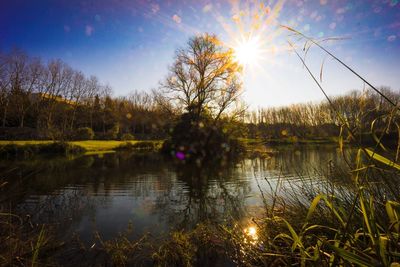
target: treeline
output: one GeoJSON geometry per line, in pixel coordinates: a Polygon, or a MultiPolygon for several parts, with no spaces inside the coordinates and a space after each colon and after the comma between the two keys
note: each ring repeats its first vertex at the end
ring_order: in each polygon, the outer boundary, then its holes
{"type": "Polygon", "coordinates": [[[125,136],[140,138],[162,138],[166,136],[173,116],[166,111],[166,103],[160,104],[155,95],[143,92],[134,92],[126,97],[112,97],[112,89],[107,85],[101,84],[95,76],[86,77],[82,72],[75,70],[60,60],[51,60],[45,63],[39,58],[29,56],[23,52],[15,49],[7,53],[0,53],[0,139],[85,139],[89,138],[104,139],[117,139],[125,136]]]}
{"type": "MultiPolygon", "coordinates": [[[[276,139],[286,137],[294,137],[306,139],[314,138],[318,137],[323,138],[340,135],[340,129],[346,129],[350,128],[353,133],[358,136],[380,133],[385,132],[393,135],[397,132],[399,124],[399,111],[389,103],[380,95],[371,89],[361,91],[353,91],[345,95],[331,98],[331,104],[327,101],[316,103],[299,104],[282,107],[264,108],[248,113],[246,120],[248,123],[248,138],[276,139]],[[345,123],[349,127],[342,127],[345,123]]],[[[395,103],[400,103],[400,92],[383,87],[379,90],[395,103]]]]}
{"type": "MultiPolygon", "coordinates": [[[[125,97],[113,97],[112,87],[101,83],[95,76],[86,77],[82,72],[75,70],[60,60],[51,60],[45,63],[39,58],[31,57],[19,50],[15,49],[7,53],[0,52],[0,139],[51,139],[60,140],[83,139],[164,139],[170,134],[176,120],[185,109],[174,107],[170,99],[155,91],[150,93],[136,91],[125,97]]],[[[265,108],[246,112],[244,116],[230,121],[230,128],[240,130],[241,137],[269,139],[294,138],[310,139],[338,136],[344,122],[358,136],[386,132],[396,137],[399,124],[399,112],[374,91],[368,89],[363,91],[353,91],[345,95],[331,98],[332,105],[327,102],[299,104],[282,107],[265,108]]],[[[400,92],[385,88],[380,88],[381,92],[395,103],[400,103],[400,92]]]]}

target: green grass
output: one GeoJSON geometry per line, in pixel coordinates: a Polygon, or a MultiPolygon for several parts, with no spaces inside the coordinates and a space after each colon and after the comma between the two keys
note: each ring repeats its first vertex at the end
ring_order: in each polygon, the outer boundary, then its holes
{"type": "Polygon", "coordinates": [[[0,146],[11,145],[21,145],[19,146],[28,145],[34,145],[49,144],[54,143],[54,141],[46,140],[47,141],[37,140],[32,140],[16,141],[0,140],[0,146]]]}
{"type": "MultiPolygon", "coordinates": [[[[125,145],[129,143],[134,146],[131,147],[139,146],[143,143],[152,143],[155,148],[160,147],[163,141],[161,140],[142,141],[138,140],[132,141],[103,140],[88,140],[86,141],[72,141],[67,143],[69,144],[83,148],[87,153],[102,152],[108,152],[117,150],[120,147],[125,145]]],[[[22,141],[0,141],[0,146],[13,145],[21,146],[38,145],[45,145],[50,144],[55,142],[53,141],[47,141],[27,140],[22,141]]]]}
{"type": "Polygon", "coordinates": [[[70,142],[71,144],[76,145],[82,147],[88,152],[103,151],[107,151],[114,150],[127,142],[141,142],[139,141],[125,141],[105,140],[88,140],[86,141],[76,141],[70,142]]]}

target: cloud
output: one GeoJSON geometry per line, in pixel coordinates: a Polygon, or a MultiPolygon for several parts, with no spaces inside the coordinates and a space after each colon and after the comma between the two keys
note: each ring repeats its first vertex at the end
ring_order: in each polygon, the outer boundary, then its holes
{"type": "Polygon", "coordinates": [[[335,22],[331,22],[333,23],[330,23],[329,27],[332,31],[333,30],[336,28],[337,24],[335,22]]]}
{"type": "Polygon", "coordinates": [[[397,37],[395,35],[391,35],[387,37],[387,41],[390,42],[394,42],[395,41],[397,37]]]}
{"type": "Polygon", "coordinates": [[[85,30],[85,32],[86,36],[90,36],[92,35],[94,31],[94,27],[89,25],[86,25],[85,30]]]}
{"type": "Polygon", "coordinates": [[[342,7],[343,8],[338,8],[336,11],[337,14],[344,14],[346,12],[346,8],[342,7]]]}
{"type": "Polygon", "coordinates": [[[373,13],[379,13],[383,10],[382,9],[381,7],[375,7],[373,11],[375,12],[373,13]]]}
{"type": "Polygon", "coordinates": [[[320,0],[320,4],[322,5],[326,5],[328,1],[329,0],[320,0]]]}
{"type": "Polygon", "coordinates": [[[176,14],[172,16],[172,18],[175,22],[179,24],[179,22],[180,24],[182,20],[181,17],[180,17],[176,14]]]}
{"type": "Polygon", "coordinates": [[[151,10],[153,14],[157,14],[159,11],[160,10],[160,6],[157,4],[151,4],[151,10]]]}
{"type": "Polygon", "coordinates": [[[318,13],[318,11],[314,11],[310,16],[310,18],[315,19],[313,18],[317,17],[318,13]]]}
{"type": "Polygon", "coordinates": [[[400,28],[400,22],[395,22],[391,24],[390,23],[389,28],[394,28],[395,29],[400,28]]]}
{"type": "Polygon", "coordinates": [[[202,10],[205,14],[206,13],[212,10],[213,6],[211,3],[206,5],[205,5],[202,10]]]}

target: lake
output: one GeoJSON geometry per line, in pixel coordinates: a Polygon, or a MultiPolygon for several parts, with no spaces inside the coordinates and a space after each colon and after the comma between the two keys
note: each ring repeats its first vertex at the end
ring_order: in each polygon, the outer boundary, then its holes
{"type": "Polygon", "coordinates": [[[293,197],[293,192],[298,192],[297,200],[308,201],[314,196],[314,192],[332,192],[341,193],[340,188],[348,188],[348,170],[337,147],[325,145],[326,146],[291,146],[268,149],[272,152],[270,157],[245,157],[221,166],[204,166],[200,168],[196,166],[183,164],[177,160],[168,159],[156,153],[137,153],[121,152],[109,154],[84,156],[76,158],[40,157],[28,160],[0,161],[0,171],[4,180],[8,181],[7,191],[1,191],[1,201],[8,204],[16,213],[24,216],[29,215],[34,223],[47,223],[55,225],[61,238],[67,239],[76,233],[85,242],[92,243],[96,232],[105,240],[115,237],[120,233],[124,233],[134,240],[145,233],[160,237],[174,229],[189,229],[204,221],[220,222],[239,221],[243,222],[263,214],[264,200],[267,204],[270,196],[279,188],[279,195],[289,202],[293,197]],[[339,187],[331,188],[327,180],[334,176],[339,187]],[[340,169],[340,173],[332,173],[340,169]]]}

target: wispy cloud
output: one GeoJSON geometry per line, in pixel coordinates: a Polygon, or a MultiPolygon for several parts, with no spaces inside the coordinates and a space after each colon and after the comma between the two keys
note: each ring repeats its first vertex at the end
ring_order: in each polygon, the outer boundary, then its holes
{"type": "Polygon", "coordinates": [[[160,10],[160,6],[157,4],[151,4],[151,10],[153,14],[157,14],[160,10]]]}
{"type": "Polygon", "coordinates": [[[213,6],[211,3],[206,5],[205,5],[202,10],[205,14],[206,13],[212,10],[213,6]]]}
{"type": "Polygon", "coordinates": [[[179,24],[183,21],[182,20],[181,17],[176,14],[172,16],[173,21],[174,21],[179,24]]]}
{"type": "Polygon", "coordinates": [[[86,25],[85,30],[85,32],[86,36],[90,36],[92,35],[94,31],[94,27],[90,25],[86,25]]]}
{"type": "Polygon", "coordinates": [[[394,35],[390,35],[389,37],[388,35],[387,41],[390,42],[394,42],[395,41],[397,37],[394,35]]]}

